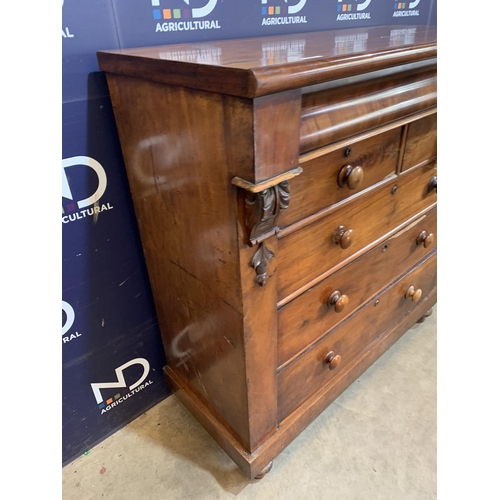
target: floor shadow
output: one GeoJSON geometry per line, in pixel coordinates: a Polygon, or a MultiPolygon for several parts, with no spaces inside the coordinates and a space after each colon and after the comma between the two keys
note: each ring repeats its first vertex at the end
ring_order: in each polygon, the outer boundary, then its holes
{"type": "Polygon", "coordinates": [[[182,462],[188,462],[210,473],[225,491],[236,496],[249,485],[259,481],[257,480],[249,480],[246,476],[181,403],[175,396],[171,396],[164,401],[147,412],[147,418],[140,418],[129,425],[129,430],[140,435],[142,439],[149,441],[161,446],[182,462]]]}

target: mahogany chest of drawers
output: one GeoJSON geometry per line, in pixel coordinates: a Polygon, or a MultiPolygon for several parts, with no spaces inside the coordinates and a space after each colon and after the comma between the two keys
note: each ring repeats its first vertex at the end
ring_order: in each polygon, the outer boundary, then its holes
{"type": "Polygon", "coordinates": [[[250,478],[260,477],[269,470],[275,456],[415,322],[425,317],[436,300],[436,216],[437,194],[436,159],[436,30],[427,26],[408,28],[383,27],[98,52],[100,67],[105,71],[109,87],[167,359],[166,380],[199,421],[250,478]]]}

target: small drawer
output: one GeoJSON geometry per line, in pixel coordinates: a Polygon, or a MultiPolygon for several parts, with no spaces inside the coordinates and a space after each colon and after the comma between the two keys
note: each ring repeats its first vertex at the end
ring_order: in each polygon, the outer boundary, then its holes
{"type": "Polygon", "coordinates": [[[280,227],[284,227],[305,217],[313,214],[370,187],[387,178],[396,175],[397,165],[402,129],[397,128],[361,141],[346,143],[340,148],[313,158],[302,163],[303,172],[290,181],[290,190],[292,194],[292,202],[287,209],[282,212],[278,221],[280,227]]]}
{"type": "Polygon", "coordinates": [[[278,389],[278,418],[280,422],[289,415],[311,396],[342,373],[388,329],[397,323],[417,305],[419,301],[431,293],[437,284],[437,256],[435,251],[430,257],[383,292],[372,299],[350,319],[342,323],[322,340],[279,372],[277,377],[278,389]]]}
{"type": "Polygon", "coordinates": [[[352,256],[382,241],[386,234],[404,224],[409,219],[437,202],[437,181],[435,165],[428,164],[402,174],[391,183],[379,187],[353,199],[348,200],[324,216],[297,230],[279,237],[278,260],[278,303],[293,293],[298,293],[312,281],[319,278],[352,256]]]}
{"type": "Polygon", "coordinates": [[[368,300],[387,286],[437,248],[437,209],[434,208],[426,214],[368,252],[333,274],[283,307],[278,310],[278,366],[282,365],[353,313],[368,300]]]}
{"type": "Polygon", "coordinates": [[[426,160],[432,160],[436,158],[437,152],[437,115],[433,114],[409,124],[405,145],[402,167],[402,170],[406,170],[426,160]]]}

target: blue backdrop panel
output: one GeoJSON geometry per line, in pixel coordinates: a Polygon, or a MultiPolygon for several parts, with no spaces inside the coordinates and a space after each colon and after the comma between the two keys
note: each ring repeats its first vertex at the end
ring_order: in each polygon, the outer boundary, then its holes
{"type": "Polygon", "coordinates": [[[384,25],[426,24],[429,20],[429,14],[434,4],[434,0],[415,0],[411,2],[397,2],[386,0],[175,0],[113,0],[116,17],[118,36],[121,47],[131,47],[259,36],[343,28],[384,25]]]}
{"type": "MultiPolygon", "coordinates": [[[[109,98],[95,99],[63,103],[63,166],[62,231],[63,245],[62,282],[63,318],[62,340],[63,374],[63,462],[70,460],[90,446],[135,417],[168,394],[162,376],[165,360],[150,288],[109,98]],[[130,397],[114,406],[110,412],[103,412],[97,406],[92,383],[118,382],[115,370],[125,363],[137,358],[146,359],[149,367],[147,377],[154,383],[147,386],[139,397],[130,397]]],[[[137,364],[124,371],[127,385],[123,387],[111,386],[104,402],[117,394],[123,396],[134,382],[134,370],[140,370],[142,365],[137,364]]]]}
{"type": "MultiPolygon", "coordinates": [[[[63,365],[63,448],[62,452],[63,466],[141,414],[166,396],[165,383],[156,351],[157,343],[157,329],[155,324],[133,335],[124,336],[109,343],[109,348],[99,352],[90,352],[63,365]]],[[[79,312],[75,311],[75,321],[69,331],[84,334],[88,333],[78,325],[79,312]]],[[[85,314],[92,314],[92,310],[86,309],[85,314]]]]}
{"type": "Polygon", "coordinates": [[[112,3],[108,0],[62,0],[62,51],[63,63],[62,82],[63,102],[98,97],[108,94],[104,76],[98,69],[96,54],[97,50],[118,48],[118,41],[112,3]]]}

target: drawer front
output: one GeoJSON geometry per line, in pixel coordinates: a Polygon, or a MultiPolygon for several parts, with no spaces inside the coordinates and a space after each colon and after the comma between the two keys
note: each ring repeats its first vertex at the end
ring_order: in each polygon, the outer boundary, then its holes
{"type": "Polygon", "coordinates": [[[297,408],[308,398],[328,383],[336,378],[384,332],[399,321],[417,305],[418,301],[412,301],[411,286],[415,292],[413,298],[421,293],[420,300],[426,296],[437,286],[437,255],[435,251],[427,260],[370,301],[353,317],[340,325],[321,341],[289,365],[278,374],[278,406],[279,420],[281,421],[297,408]]]}
{"type": "Polygon", "coordinates": [[[351,82],[325,90],[302,94],[302,103],[300,133],[300,153],[302,154],[376,128],[397,120],[405,119],[416,113],[435,107],[437,102],[437,83],[436,66],[410,70],[399,74],[365,81],[351,82]]]}
{"type": "Polygon", "coordinates": [[[301,164],[303,171],[299,176],[290,181],[291,202],[287,210],[283,211],[278,221],[281,228],[288,225],[364,190],[388,177],[395,176],[396,172],[402,129],[397,128],[361,141],[347,144],[341,148],[326,154],[311,159],[301,164]]]}
{"type": "Polygon", "coordinates": [[[402,169],[405,170],[426,160],[435,158],[437,154],[437,115],[433,114],[409,124],[408,129],[403,160],[402,169]]]}
{"type": "Polygon", "coordinates": [[[430,189],[431,180],[437,176],[435,166],[430,164],[409,171],[400,175],[394,182],[347,201],[327,215],[304,227],[279,239],[278,266],[278,302],[282,300],[355,254],[381,238],[390,231],[403,224],[411,217],[431,206],[437,201],[436,189],[430,189]]]}
{"type": "Polygon", "coordinates": [[[362,256],[341,269],[278,310],[278,366],[281,366],[306,347],[353,313],[368,300],[411,268],[437,248],[437,209],[435,208],[362,256]]]}

